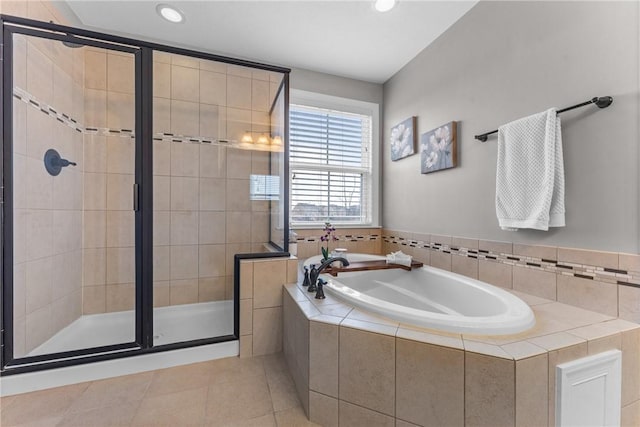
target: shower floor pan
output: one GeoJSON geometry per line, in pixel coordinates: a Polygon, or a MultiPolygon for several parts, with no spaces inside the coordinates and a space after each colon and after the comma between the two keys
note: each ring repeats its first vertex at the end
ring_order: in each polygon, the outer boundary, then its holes
{"type": "MultiPolygon", "coordinates": [[[[229,335],[233,334],[234,329],[233,300],[220,301],[163,307],[154,309],[154,346],[185,341],[229,335]]],[[[102,314],[84,315],[77,319],[45,342],[30,352],[27,356],[33,356],[131,342],[135,341],[135,315],[134,310],[102,314]]]]}

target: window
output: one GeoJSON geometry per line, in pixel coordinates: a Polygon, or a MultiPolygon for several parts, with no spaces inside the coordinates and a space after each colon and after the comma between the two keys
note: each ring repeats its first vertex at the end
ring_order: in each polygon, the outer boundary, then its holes
{"type": "Polygon", "coordinates": [[[374,178],[374,136],[374,115],[331,108],[326,108],[299,102],[293,102],[290,107],[290,126],[291,222],[295,225],[316,225],[329,221],[335,224],[358,225],[376,225],[377,219],[374,195],[377,191],[377,182],[374,178]]]}

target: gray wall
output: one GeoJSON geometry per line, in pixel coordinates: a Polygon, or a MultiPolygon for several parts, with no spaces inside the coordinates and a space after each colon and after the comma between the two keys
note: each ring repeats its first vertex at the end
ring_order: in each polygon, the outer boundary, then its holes
{"type": "Polygon", "coordinates": [[[639,6],[637,2],[480,2],[438,39],[384,84],[383,167],[383,223],[385,227],[399,230],[538,244],[628,252],[638,252],[639,236],[639,54],[639,6]],[[473,135],[492,130],[509,121],[553,107],[561,108],[604,94],[614,96],[614,105],[601,111],[593,106],[563,114],[562,121],[566,182],[566,227],[545,232],[531,230],[508,232],[499,229],[495,214],[495,175],[497,146],[495,136],[483,144],[473,139],[473,135]],[[413,115],[418,116],[418,134],[453,120],[458,121],[459,164],[457,168],[424,175],[420,174],[420,154],[395,162],[390,161],[388,140],[390,127],[413,115]]]}
{"type": "Polygon", "coordinates": [[[383,100],[383,86],[380,84],[362,81],[328,74],[302,69],[294,68],[291,73],[290,80],[290,88],[340,97],[375,103],[381,105],[383,100]]]}

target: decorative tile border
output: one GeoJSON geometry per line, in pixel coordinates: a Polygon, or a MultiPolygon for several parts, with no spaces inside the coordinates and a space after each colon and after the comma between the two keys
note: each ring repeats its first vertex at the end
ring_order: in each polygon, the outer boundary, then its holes
{"type": "MultiPolygon", "coordinates": [[[[376,241],[381,240],[382,237],[381,234],[360,234],[356,235],[350,234],[344,235],[336,235],[337,241],[348,242],[372,241],[376,241]]],[[[297,243],[316,242],[321,241],[321,236],[320,235],[316,236],[297,236],[297,243]]]]}
{"type": "Polygon", "coordinates": [[[409,239],[403,237],[383,234],[382,239],[384,243],[395,244],[401,246],[406,246],[418,249],[426,249],[475,259],[492,261],[508,265],[539,270],[558,274],[603,282],[607,283],[640,288],[640,273],[619,269],[551,260],[534,257],[495,252],[479,249],[472,249],[434,242],[427,242],[409,239]]]}
{"type": "MultiPolygon", "coordinates": [[[[13,92],[13,96],[17,99],[49,116],[54,118],[61,123],[70,127],[81,134],[108,136],[119,136],[125,138],[135,138],[135,132],[131,129],[114,129],[103,127],[88,127],[81,124],[70,115],[61,112],[46,103],[39,101],[32,95],[26,91],[18,87],[14,87],[13,92]]],[[[244,149],[270,151],[280,151],[277,146],[273,146],[266,144],[250,144],[239,142],[235,140],[219,139],[203,136],[192,136],[177,134],[160,132],[153,135],[153,141],[161,141],[174,143],[207,144],[226,146],[233,148],[244,149]]]]}

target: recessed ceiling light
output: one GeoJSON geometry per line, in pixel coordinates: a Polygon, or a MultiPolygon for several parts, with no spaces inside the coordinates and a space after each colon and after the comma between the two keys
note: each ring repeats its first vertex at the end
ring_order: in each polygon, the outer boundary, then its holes
{"type": "Polygon", "coordinates": [[[385,12],[390,10],[396,5],[397,1],[395,0],[375,0],[374,6],[377,11],[381,12],[385,12]]]}
{"type": "Polygon", "coordinates": [[[179,23],[183,21],[184,17],[182,13],[176,8],[166,4],[158,4],[156,8],[157,12],[165,19],[170,22],[175,23],[179,23]]]}

